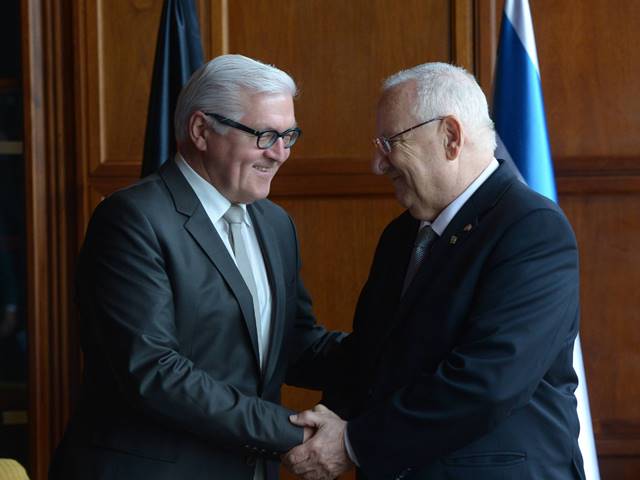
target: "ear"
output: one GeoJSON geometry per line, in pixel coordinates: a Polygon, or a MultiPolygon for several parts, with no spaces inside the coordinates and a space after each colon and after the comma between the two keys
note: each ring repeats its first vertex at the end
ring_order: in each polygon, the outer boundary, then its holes
{"type": "Polygon", "coordinates": [[[464,135],[462,126],[459,120],[454,116],[448,116],[441,120],[445,135],[444,146],[446,156],[448,160],[454,160],[458,158],[462,149],[464,141],[464,135]]]}
{"type": "Polygon", "coordinates": [[[196,111],[189,117],[188,131],[188,135],[193,145],[200,151],[204,151],[207,149],[206,136],[209,129],[210,128],[205,114],[200,111],[196,111]]]}

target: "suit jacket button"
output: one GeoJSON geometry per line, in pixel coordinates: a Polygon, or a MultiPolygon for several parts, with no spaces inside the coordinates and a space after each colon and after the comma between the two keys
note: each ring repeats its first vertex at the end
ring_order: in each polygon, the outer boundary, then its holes
{"type": "Polygon", "coordinates": [[[245,463],[250,466],[254,466],[256,463],[256,457],[251,455],[245,457],[245,463]]]}

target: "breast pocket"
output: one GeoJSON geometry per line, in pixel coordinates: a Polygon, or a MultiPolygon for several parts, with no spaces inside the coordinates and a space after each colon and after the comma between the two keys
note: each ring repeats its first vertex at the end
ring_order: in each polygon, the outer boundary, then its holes
{"type": "Polygon", "coordinates": [[[502,451],[498,452],[482,452],[457,455],[446,457],[441,460],[444,465],[444,469],[446,473],[445,477],[449,480],[464,480],[468,479],[481,480],[500,480],[521,479],[526,480],[530,479],[527,468],[526,455],[521,452],[502,451]]]}

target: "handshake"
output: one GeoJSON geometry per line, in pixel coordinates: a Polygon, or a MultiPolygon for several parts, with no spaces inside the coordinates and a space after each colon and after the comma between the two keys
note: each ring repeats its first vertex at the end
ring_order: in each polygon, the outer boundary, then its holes
{"type": "Polygon", "coordinates": [[[294,424],[304,428],[304,439],[302,444],[295,447],[282,456],[283,465],[294,474],[306,480],[327,480],[334,479],[354,466],[347,452],[345,441],[345,431],[347,423],[337,415],[322,404],[318,404],[312,409],[290,416],[290,421],[294,424]]]}

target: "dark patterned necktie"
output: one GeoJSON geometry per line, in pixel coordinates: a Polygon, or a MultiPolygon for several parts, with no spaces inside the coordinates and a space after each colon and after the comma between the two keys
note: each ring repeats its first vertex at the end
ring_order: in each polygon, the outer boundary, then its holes
{"type": "Polygon", "coordinates": [[[403,296],[428,252],[431,245],[438,236],[432,228],[428,224],[418,232],[405,278],[402,291],[403,296]]]}

